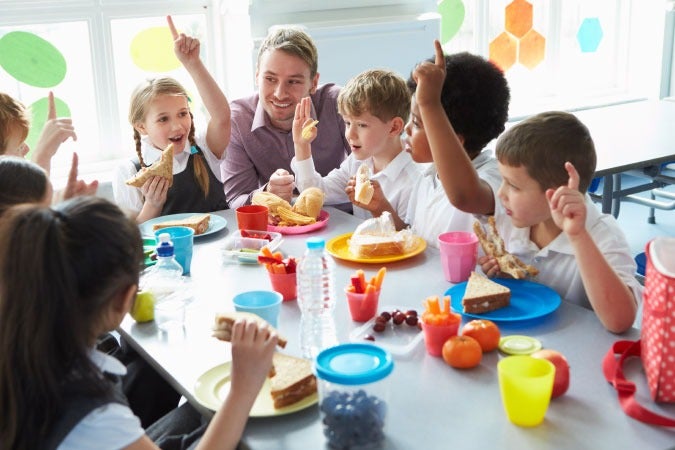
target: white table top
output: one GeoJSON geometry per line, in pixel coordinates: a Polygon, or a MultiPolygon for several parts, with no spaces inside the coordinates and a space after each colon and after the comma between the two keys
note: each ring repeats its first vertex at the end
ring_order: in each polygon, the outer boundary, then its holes
{"type": "MultiPolygon", "coordinates": [[[[524,324],[500,324],[502,335],[525,334],[539,338],[545,347],[562,351],[571,365],[571,386],[565,395],[552,401],[543,424],[534,428],[521,428],[510,423],[504,414],[499,393],[496,365],[501,355],[496,351],[486,354],[479,367],[469,370],[458,370],[427,354],[422,343],[408,356],[396,358],[394,371],[389,378],[390,387],[388,425],[390,432],[385,443],[387,449],[486,448],[645,448],[665,449],[675,444],[675,431],[644,425],[626,416],[620,408],[614,390],[604,381],[600,359],[617,339],[638,339],[639,331],[632,330],[622,337],[606,332],[591,311],[563,302],[560,309],[543,319],[524,324]]],[[[119,331],[194,405],[193,388],[199,376],[209,369],[230,360],[230,346],[209,336],[216,310],[234,310],[230,300],[235,294],[246,290],[271,288],[264,268],[256,265],[241,265],[224,262],[220,252],[224,240],[236,227],[234,211],[219,212],[228,222],[227,229],[214,235],[196,238],[191,277],[198,291],[196,301],[188,308],[185,333],[161,334],[153,323],[137,324],[127,315],[119,331]]],[[[451,285],[444,280],[437,249],[427,248],[425,252],[408,260],[388,264],[380,301],[380,310],[392,305],[422,310],[422,302],[428,295],[442,295],[451,285]]],[[[317,406],[290,415],[249,419],[243,438],[244,444],[254,449],[305,449],[326,447],[317,406]]],[[[351,321],[341,290],[356,268],[364,268],[371,277],[379,267],[336,260],[336,321],[340,342],[348,342],[350,332],[361,325],[351,321]]],[[[320,235],[329,238],[353,230],[359,222],[357,218],[328,207],[331,216],[326,229],[306,235],[286,236],[280,248],[287,255],[302,256],[306,237],[320,235]]],[[[300,313],[295,301],[283,302],[278,329],[289,341],[285,353],[300,355],[298,329],[300,313]]],[[[638,383],[638,398],[651,405],[638,361],[633,361],[625,372],[638,383]]],[[[675,416],[675,405],[653,406],[654,410],[675,416]]]]}

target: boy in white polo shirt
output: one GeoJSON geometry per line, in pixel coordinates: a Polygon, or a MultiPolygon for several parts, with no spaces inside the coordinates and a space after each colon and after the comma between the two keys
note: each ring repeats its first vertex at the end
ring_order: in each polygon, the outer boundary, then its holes
{"type": "Polygon", "coordinates": [[[317,130],[303,137],[302,129],[311,122],[311,103],[305,97],[297,107],[293,128],[295,155],[290,165],[296,176],[296,184],[299,191],[312,187],[318,187],[325,192],[324,203],[328,205],[344,203],[350,200],[354,205],[354,216],[365,219],[382,214],[380,204],[385,192],[390,201],[391,207],[400,214],[406,214],[412,187],[421,172],[410,156],[404,151],[400,137],[410,110],[410,95],[404,79],[390,71],[376,69],[363,72],[350,80],[341,91],[338,97],[338,109],[345,122],[345,136],[351,148],[351,154],[335,169],[322,178],[315,169],[311,154],[311,142],[321,130],[321,123],[317,123],[317,130]],[[371,180],[374,190],[373,196],[368,204],[360,203],[354,199],[354,177],[362,164],[367,164],[372,174],[371,180]]]}

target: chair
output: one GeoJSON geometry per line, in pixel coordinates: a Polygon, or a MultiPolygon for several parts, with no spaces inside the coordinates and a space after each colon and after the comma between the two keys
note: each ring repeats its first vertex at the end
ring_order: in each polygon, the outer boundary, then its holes
{"type": "MultiPolygon", "coordinates": [[[[667,163],[659,166],[653,166],[646,168],[641,171],[627,171],[628,174],[650,179],[651,183],[642,186],[649,186],[654,188],[649,189],[650,198],[642,197],[631,193],[621,198],[625,201],[638,204],[649,207],[648,223],[655,224],[655,210],[675,210],[675,192],[665,191],[664,187],[675,184],[675,163],[667,163]],[[657,197],[667,199],[669,201],[657,200],[657,197]]],[[[621,190],[621,181],[619,176],[618,180],[614,183],[618,183],[617,190],[621,190]]],[[[636,193],[647,189],[638,189],[634,189],[636,193]]],[[[616,213],[618,216],[618,209],[616,213]]]]}

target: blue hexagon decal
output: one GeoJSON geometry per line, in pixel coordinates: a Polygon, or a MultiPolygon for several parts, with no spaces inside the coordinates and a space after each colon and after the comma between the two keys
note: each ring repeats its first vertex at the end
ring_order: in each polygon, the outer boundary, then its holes
{"type": "Polygon", "coordinates": [[[581,51],[585,53],[591,53],[596,51],[603,37],[602,27],[598,18],[594,17],[595,18],[585,18],[579,28],[576,36],[580,46],[581,51]]]}

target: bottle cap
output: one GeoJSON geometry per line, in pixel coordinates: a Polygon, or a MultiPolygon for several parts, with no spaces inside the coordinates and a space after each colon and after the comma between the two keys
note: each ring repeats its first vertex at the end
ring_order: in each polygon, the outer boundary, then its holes
{"type": "Polygon", "coordinates": [[[500,339],[499,348],[502,352],[512,355],[528,355],[543,348],[541,342],[537,339],[529,336],[517,335],[508,335],[510,336],[505,336],[500,339]]]}
{"type": "Polygon", "coordinates": [[[159,257],[166,257],[174,255],[174,247],[172,242],[168,233],[162,233],[158,236],[159,240],[159,243],[156,250],[159,257]]]}
{"type": "Polygon", "coordinates": [[[307,238],[306,244],[308,249],[321,249],[325,248],[325,241],[323,238],[317,237],[307,238]]]}
{"type": "Polygon", "coordinates": [[[387,350],[368,344],[351,343],[342,344],[323,350],[316,358],[314,367],[316,375],[323,380],[344,385],[359,385],[378,381],[389,375],[392,371],[394,366],[391,354],[387,350]]]}

